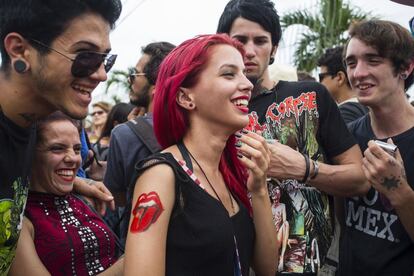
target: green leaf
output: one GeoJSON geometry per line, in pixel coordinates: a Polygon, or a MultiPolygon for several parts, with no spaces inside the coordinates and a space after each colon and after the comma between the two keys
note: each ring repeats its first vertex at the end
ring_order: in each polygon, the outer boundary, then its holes
{"type": "Polygon", "coordinates": [[[354,7],[342,0],[318,0],[318,12],[314,14],[307,10],[299,10],[291,12],[281,16],[281,25],[283,29],[296,25],[300,25],[306,27],[297,40],[294,61],[299,70],[304,70],[309,72],[315,69],[317,65],[317,60],[322,53],[328,48],[344,44],[347,39],[347,31],[351,23],[365,19],[374,18],[369,12],[363,12],[360,8],[354,7]]]}

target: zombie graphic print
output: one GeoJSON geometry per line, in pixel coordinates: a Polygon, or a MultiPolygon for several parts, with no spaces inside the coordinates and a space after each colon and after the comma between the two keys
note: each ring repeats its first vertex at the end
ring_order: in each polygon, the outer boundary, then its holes
{"type": "MultiPolygon", "coordinates": [[[[280,82],[273,90],[252,100],[250,108],[251,112],[249,116],[249,130],[254,131],[260,130],[265,138],[278,140],[279,142],[307,155],[314,160],[326,161],[326,153],[329,152],[333,156],[339,153],[329,147],[329,138],[323,135],[338,135],[333,133],[327,133],[324,124],[328,123],[335,124],[335,120],[339,120],[339,132],[342,126],[348,134],[346,127],[341,120],[337,108],[330,108],[333,103],[326,91],[318,85],[311,87],[297,83],[280,82]],[[331,118],[326,118],[327,115],[332,115],[331,118]]],[[[287,273],[294,273],[317,272],[323,262],[332,238],[332,200],[329,196],[313,187],[293,179],[281,180],[275,178],[268,181],[269,193],[271,197],[274,220],[277,230],[278,239],[281,243],[279,256],[278,272],[282,274],[287,273]]],[[[346,150],[350,145],[342,147],[346,150]]]]}
{"type": "Polygon", "coordinates": [[[4,115],[0,108],[0,206],[0,275],[7,275],[15,254],[15,251],[20,232],[23,213],[27,198],[28,184],[35,144],[36,132],[35,124],[27,128],[23,128],[15,124],[4,115]]]}
{"type": "Polygon", "coordinates": [[[20,179],[13,182],[14,198],[12,199],[4,199],[0,200],[0,275],[6,275],[10,265],[14,257],[21,226],[24,208],[27,198],[27,186],[22,184],[20,179]]]}

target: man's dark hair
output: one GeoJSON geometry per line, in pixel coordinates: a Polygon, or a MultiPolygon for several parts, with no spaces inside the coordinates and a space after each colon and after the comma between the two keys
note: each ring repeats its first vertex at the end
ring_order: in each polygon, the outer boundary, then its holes
{"type": "Polygon", "coordinates": [[[337,46],[339,47],[330,48],[326,49],[326,50],[322,56],[318,59],[317,64],[320,68],[320,66],[324,66],[327,68],[327,72],[333,75],[335,75],[340,71],[346,73],[346,69],[343,62],[343,50],[344,50],[342,46],[337,46]]]}
{"type": "Polygon", "coordinates": [[[142,53],[149,55],[150,58],[143,70],[149,83],[152,85],[155,85],[158,73],[159,67],[162,62],[169,52],[175,48],[175,45],[168,42],[155,42],[149,44],[142,48],[142,53]]]}
{"type": "MultiPolygon", "coordinates": [[[[329,73],[329,75],[333,76],[337,75],[338,72],[343,72],[348,80],[348,78],[345,66],[343,61],[343,57],[344,47],[342,46],[339,46],[331,48],[326,49],[326,50],[322,56],[318,59],[317,64],[319,67],[324,66],[327,68],[327,73],[329,73]]],[[[347,85],[350,86],[349,81],[346,81],[347,85]]]]}
{"type": "MultiPolygon", "coordinates": [[[[351,25],[349,32],[350,39],[356,38],[367,45],[376,49],[381,57],[390,59],[394,67],[395,75],[408,68],[411,63],[414,59],[414,39],[408,30],[396,23],[384,20],[369,20],[355,23],[351,25]]],[[[412,72],[405,81],[405,89],[408,89],[414,81],[414,72],[412,72]]],[[[348,46],[349,40],[346,46],[348,46]]]]}
{"type": "Polygon", "coordinates": [[[278,45],[281,38],[282,32],[278,15],[273,3],[268,0],[231,0],[226,6],[219,20],[217,31],[217,33],[225,33],[229,34],[234,21],[239,17],[258,23],[264,29],[271,34],[272,44],[273,46],[278,45]]]}
{"type": "Polygon", "coordinates": [[[37,121],[36,124],[37,125],[36,130],[36,145],[39,145],[43,143],[46,137],[43,136],[44,132],[48,127],[49,124],[53,122],[62,121],[67,121],[71,122],[80,132],[81,125],[80,121],[72,118],[65,114],[61,111],[55,111],[44,118],[37,121]]]}
{"type": "Polygon", "coordinates": [[[309,72],[303,71],[298,71],[297,73],[298,81],[311,81],[316,82],[316,80],[309,72]]]}
{"type": "MultiPolygon", "coordinates": [[[[64,32],[70,22],[77,17],[89,12],[102,16],[109,24],[112,30],[121,13],[122,5],[120,0],[0,0],[0,49],[2,61],[2,69],[7,69],[10,65],[10,59],[4,47],[4,40],[7,35],[12,32],[16,32],[26,38],[31,38],[40,41],[48,46],[59,36],[64,32]]],[[[32,46],[36,48],[41,53],[47,53],[49,50],[33,42],[32,46]]]]}

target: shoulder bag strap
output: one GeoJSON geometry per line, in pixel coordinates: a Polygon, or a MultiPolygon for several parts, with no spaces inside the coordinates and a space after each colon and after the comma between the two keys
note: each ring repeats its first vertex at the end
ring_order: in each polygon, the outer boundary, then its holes
{"type": "Polygon", "coordinates": [[[158,152],[162,149],[158,143],[154,134],[153,127],[142,117],[138,117],[132,120],[131,120],[126,123],[128,127],[130,127],[133,132],[138,136],[143,143],[151,152],[152,153],[158,152]]]}

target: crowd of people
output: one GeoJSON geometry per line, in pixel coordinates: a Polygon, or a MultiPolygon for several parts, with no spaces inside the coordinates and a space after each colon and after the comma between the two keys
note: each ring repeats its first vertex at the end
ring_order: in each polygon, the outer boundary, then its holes
{"type": "Polygon", "coordinates": [[[394,22],[376,19],[355,22],[350,25],[346,44],[327,49],[318,60],[319,80],[301,71],[299,82],[271,78],[269,66],[273,63],[283,31],[275,5],[271,0],[229,0],[217,22],[217,34],[200,34],[177,45],[164,41],[150,43],[141,49],[141,57],[129,73],[130,103],[95,102],[92,106],[92,126],[86,128],[84,123],[95,87],[105,80],[117,57],[111,50],[109,35],[121,13],[121,0],[42,1],[38,0],[2,1],[0,5],[0,183],[0,275],[245,275],[414,275],[414,172],[411,168],[414,157],[414,108],[407,99],[406,92],[414,80],[414,37],[407,29],[394,22]]]}

